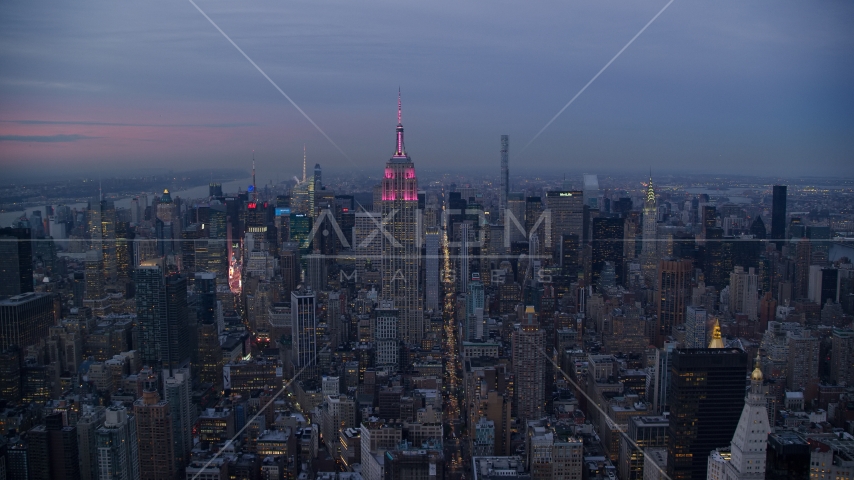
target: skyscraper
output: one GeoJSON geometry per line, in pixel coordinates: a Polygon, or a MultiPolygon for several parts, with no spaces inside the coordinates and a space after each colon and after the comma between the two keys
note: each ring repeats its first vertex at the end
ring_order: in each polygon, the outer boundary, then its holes
{"type": "Polygon", "coordinates": [[[617,217],[610,218],[606,217],[593,218],[592,235],[592,285],[598,286],[605,262],[613,262],[617,285],[622,285],[623,269],[623,253],[624,219],[617,217]]]}
{"type": "Polygon", "coordinates": [[[399,367],[399,312],[390,301],[383,301],[375,311],[374,331],[372,335],[376,345],[376,369],[390,373],[394,373],[398,371],[399,367]]]}
{"type": "Polygon", "coordinates": [[[29,478],[33,480],[75,480],[80,477],[79,464],[79,454],[76,427],[67,425],[67,421],[61,413],[52,413],[45,418],[45,423],[36,426],[29,430],[27,437],[29,442],[28,448],[29,478]]]}
{"type": "Polygon", "coordinates": [[[685,323],[685,348],[703,348],[708,344],[707,339],[707,326],[708,316],[707,312],[704,308],[696,306],[689,306],[686,308],[685,323]]]}
{"type": "Polygon", "coordinates": [[[169,189],[165,189],[157,205],[156,214],[156,218],[162,222],[162,236],[157,240],[161,243],[158,246],[160,254],[167,254],[172,253],[176,250],[174,242],[181,230],[180,219],[178,214],[178,210],[168,190],[169,189]]]}
{"type": "Polygon", "coordinates": [[[658,264],[658,277],[656,289],[656,298],[658,315],[655,341],[655,345],[660,348],[671,334],[673,327],[684,323],[687,303],[690,297],[690,284],[692,269],[692,264],[690,260],[661,260],[658,264]]]}
{"type": "Polygon", "coordinates": [[[524,319],[521,325],[512,335],[512,364],[514,369],[517,418],[523,425],[526,420],[535,420],[540,418],[544,412],[545,394],[545,366],[546,358],[544,354],[545,336],[544,332],[539,328],[537,314],[533,306],[527,306],[524,319]]]}
{"type": "Polygon", "coordinates": [[[190,452],[193,445],[192,432],[193,420],[191,398],[192,379],[189,368],[164,369],[162,374],[164,398],[168,402],[173,428],[174,455],[176,464],[176,469],[181,470],[189,463],[190,452]]]}
{"type": "Polygon", "coordinates": [[[594,174],[583,174],[583,188],[585,203],[590,209],[600,210],[599,199],[599,187],[598,176],[594,174]]]}
{"type": "Polygon", "coordinates": [[[168,347],[161,353],[164,366],[177,368],[186,364],[190,358],[189,323],[188,325],[189,316],[187,300],[187,276],[183,274],[172,274],[165,278],[166,325],[168,338],[168,347]]]}
{"type": "Polygon", "coordinates": [[[793,299],[804,299],[808,298],[809,292],[809,274],[811,258],[811,242],[804,238],[798,238],[796,242],[795,275],[793,289],[793,299]]]}
{"type": "Polygon", "coordinates": [[[747,367],[747,356],[741,349],[719,348],[703,348],[699,349],[675,349],[672,360],[668,438],[667,473],[672,480],[701,480],[706,478],[709,452],[729,442],[736,430],[744,402],[744,380],[747,367]]]}
{"type": "Polygon", "coordinates": [[[101,273],[104,277],[105,283],[111,283],[115,281],[117,277],[116,225],[116,211],[113,201],[100,199],[100,245],[94,245],[101,250],[103,270],[101,273]]]}
{"type": "Polygon", "coordinates": [[[425,271],[426,278],[425,283],[426,309],[429,310],[437,311],[439,307],[439,261],[440,234],[438,227],[428,227],[426,233],[426,238],[425,242],[426,246],[425,271]]]}
{"type": "Polygon", "coordinates": [[[190,356],[186,277],[182,274],[175,274],[164,278],[162,266],[155,262],[147,262],[135,269],[134,277],[136,286],[136,293],[135,297],[141,361],[145,365],[155,367],[178,367],[187,362],[190,356]]]}
{"type": "Polygon", "coordinates": [[[508,135],[501,135],[501,169],[500,180],[499,203],[499,217],[502,222],[505,220],[505,210],[507,207],[507,203],[509,191],[509,167],[508,163],[509,137],[508,135]]]}
{"type": "Polygon", "coordinates": [[[294,371],[294,376],[300,380],[316,380],[319,374],[317,370],[317,324],[315,308],[315,293],[310,289],[305,290],[291,292],[292,342],[292,363],[294,371]],[[303,369],[302,374],[296,375],[303,369]]]}
{"type": "Polygon", "coordinates": [[[387,235],[383,235],[381,268],[382,286],[382,298],[394,302],[395,307],[400,311],[400,333],[403,340],[409,343],[420,344],[423,332],[421,303],[418,299],[419,295],[419,267],[420,253],[416,216],[418,205],[418,188],[413,162],[405,150],[404,141],[404,130],[401,120],[401,104],[399,95],[395,151],[386,165],[382,183],[382,195],[380,203],[380,210],[387,235]]]}
{"type": "Polygon", "coordinates": [[[791,391],[803,390],[806,401],[816,397],[819,379],[820,363],[820,349],[821,339],[810,335],[810,331],[805,331],[799,334],[789,332],[786,339],[788,350],[787,388],[791,391]]]}
{"type": "Polygon", "coordinates": [[[772,213],[771,238],[777,246],[777,250],[781,250],[786,240],[786,216],[787,186],[781,185],[775,185],[773,188],[772,213]]]}
{"type": "Polygon", "coordinates": [[[548,191],[546,194],[546,207],[551,211],[552,233],[552,237],[554,244],[552,247],[554,252],[560,252],[561,248],[560,243],[563,235],[575,235],[580,239],[583,235],[583,193],[580,191],[548,191]]]}
{"type": "Polygon", "coordinates": [[[173,436],[174,432],[173,420],[168,402],[161,399],[156,390],[147,389],[139,399],[134,402],[134,413],[137,423],[137,433],[139,452],[140,480],[171,480],[175,478],[177,473],[175,460],[173,436]]]}
{"type": "Polygon", "coordinates": [[[12,296],[33,291],[33,273],[31,232],[30,228],[1,228],[0,233],[0,297],[7,296],[12,296]]]}
{"type": "Polygon", "coordinates": [[[98,469],[98,479],[106,479],[138,480],[140,476],[140,470],[136,418],[123,407],[117,406],[107,407],[105,420],[102,426],[96,430],[96,441],[98,469]]]}
{"type": "Polygon", "coordinates": [[[755,367],[751,375],[751,385],[738,423],[730,444],[730,458],[726,459],[717,451],[713,452],[708,461],[709,479],[713,469],[724,472],[720,480],[728,479],[735,480],[763,480],[765,476],[766,449],[768,444],[768,436],[771,432],[766,399],[763,390],[763,376],[757,355],[755,367]]]}
{"type": "Polygon", "coordinates": [[[741,313],[746,314],[751,322],[758,320],[758,278],[753,267],[746,270],[740,266],[736,266],[730,276],[729,288],[730,298],[729,308],[731,314],[741,313]]]}
{"type": "Polygon", "coordinates": [[[152,263],[137,267],[134,271],[134,282],[136,286],[135,298],[139,343],[140,359],[143,364],[149,366],[159,365],[159,356],[158,342],[162,331],[161,320],[165,315],[165,306],[161,299],[161,293],[163,289],[163,273],[158,265],[152,263]]]}
{"type": "Polygon", "coordinates": [[[466,298],[466,310],[465,333],[464,337],[466,341],[482,340],[485,338],[484,311],[484,286],[482,282],[472,279],[468,284],[466,298]]]}
{"type": "Polygon", "coordinates": [[[646,282],[650,286],[654,284],[657,265],[657,243],[656,239],[657,233],[657,211],[655,195],[651,174],[650,176],[644,200],[641,260],[642,271],[646,282]]]}
{"type": "Polygon", "coordinates": [[[528,232],[525,230],[526,224],[526,204],[524,192],[512,192],[508,194],[507,206],[505,212],[504,226],[505,230],[505,247],[509,248],[512,242],[526,241],[528,232]]]}
{"type": "Polygon", "coordinates": [[[0,300],[0,353],[15,345],[22,350],[37,343],[41,339],[47,338],[49,334],[49,328],[57,323],[55,307],[53,294],[31,292],[0,300]]]}
{"type": "Polygon", "coordinates": [[[560,240],[559,259],[562,273],[572,279],[576,278],[581,264],[579,256],[581,236],[572,234],[567,235],[559,235],[560,240]]]}

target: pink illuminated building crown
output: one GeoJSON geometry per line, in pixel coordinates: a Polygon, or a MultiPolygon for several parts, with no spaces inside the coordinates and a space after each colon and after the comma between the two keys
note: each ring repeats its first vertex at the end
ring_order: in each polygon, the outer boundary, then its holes
{"type": "Polygon", "coordinates": [[[417,181],[413,163],[405,151],[404,140],[404,130],[401,118],[402,113],[400,92],[399,91],[398,104],[398,123],[396,129],[396,139],[395,152],[387,164],[383,180],[382,201],[389,201],[402,200],[407,201],[417,201],[417,181]]]}

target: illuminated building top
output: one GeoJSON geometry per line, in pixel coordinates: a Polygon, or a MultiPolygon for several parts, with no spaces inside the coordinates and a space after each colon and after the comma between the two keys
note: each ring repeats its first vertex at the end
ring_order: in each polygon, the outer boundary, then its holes
{"type": "Polygon", "coordinates": [[[384,172],[382,196],[382,201],[393,201],[400,200],[417,202],[417,181],[413,164],[411,159],[405,151],[403,133],[403,127],[401,121],[401,101],[399,92],[398,105],[398,123],[396,129],[396,147],[393,155],[387,164],[384,172]]]}

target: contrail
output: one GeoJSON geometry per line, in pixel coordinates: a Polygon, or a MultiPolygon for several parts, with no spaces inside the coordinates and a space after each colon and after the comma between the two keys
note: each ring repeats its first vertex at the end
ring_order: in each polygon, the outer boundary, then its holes
{"type": "Polygon", "coordinates": [[[356,164],[305,112],[250,58],[211,18],[192,0],[187,0],[230,42],[273,86],[318,130],[345,158],[346,158],[354,165],[356,164]]]}
{"type": "Polygon", "coordinates": [[[599,70],[583,88],[564,106],[520,151],[521,153],[542,134],[568,107],[595,81],[621,54],[648,28],[675,0],[671,0],[641,29],[616,55],[599,70]]]}

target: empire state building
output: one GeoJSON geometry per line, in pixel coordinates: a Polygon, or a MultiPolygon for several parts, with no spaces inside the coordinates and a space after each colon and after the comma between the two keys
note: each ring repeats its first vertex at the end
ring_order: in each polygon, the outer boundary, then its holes
{"type": "Polygon", "coordinates": [[[394,301],[394,306],[399,312],[399,334],[403,341],[420,345],[423,333],[423,312],[419,298],[419,252],[417,228],[418,190],[413,162],[405,151],[404,140],[404,129],[401,122],[401,104],[399,93],[398,104],[398,123],[396,129],[395,150],[393,155],[386,164],[382,184],[382,193],[380,209],[384,231],[383,234],[381,270],[382,278],[382,299],[394,301]]]}

